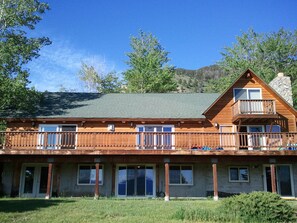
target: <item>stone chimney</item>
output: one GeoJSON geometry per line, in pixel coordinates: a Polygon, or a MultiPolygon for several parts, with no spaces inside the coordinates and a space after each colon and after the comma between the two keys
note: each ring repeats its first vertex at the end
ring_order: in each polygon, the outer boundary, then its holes
{"type": "Polygon", "coordinates": [[[293,106],[293,100],[291,82],[290,77],[284,75],[284,73],[278,73],[277,77],[274,78],[269,84],[274,90],[286,100],[289,104],[293,106]]]}

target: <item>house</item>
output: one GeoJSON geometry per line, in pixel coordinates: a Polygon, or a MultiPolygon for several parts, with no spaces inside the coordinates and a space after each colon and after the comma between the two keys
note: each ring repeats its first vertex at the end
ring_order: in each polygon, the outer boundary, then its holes
{"type": "Polygon", "coordinates": [[[195,93],[191,94],[112,94],[102,95],[94,93],[45,93],[43,103],[31,114],[18,113],[11,111],[1,114],[2,119],[7,120],[7,130],[0,133],[0,180],[2,193],[11,196],[31,197],[76,196],[155,197],[165,196],[165,200],[176,197],[201,197],[212,196],[217,200],[219,196],[252,191],[272,191],[284,197],[295,197],[297,193],[297,157],[296,110],[279,94],[257,76],[253,71],[248,69],[222,94],[195,93]]]}

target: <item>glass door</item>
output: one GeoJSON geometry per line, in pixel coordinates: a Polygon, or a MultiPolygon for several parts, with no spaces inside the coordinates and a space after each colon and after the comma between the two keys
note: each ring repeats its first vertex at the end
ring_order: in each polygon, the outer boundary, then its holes
{"type": "Polygon", "coordinates": [[[153,132],[155,131],[155,127],[151,126],[145,126],[144,131],[147,133],[144,136],[144,143],[145,149],[154,149],[155,147],[155,142],[154,137],[155,139],[153,132]]]}
{"type": "Polygon", "coordinates": [[[39,167],[39,171],[38,172],[40,173],[38,179],[39,177],[37,184],[38,189],[37,194],[36,196],[39,197],[44,197],[46,193],[47,189],[48,175],[48,167],[47,167],[41,166],[43,167],[39,167]]]}
{"type": "Polygon", "coordinates": [[[249,89],[248,94],[249,97],[247,98],[250,100],[254,100],[249,103],[249,110],[251,114],[259,114],[263,113],[263,104],[261,100],[262,99],[260,91],[260,89],[249,89]]]}
{"type": "Polygon", "coordinates": [[[173,145],[174,139],[172,134],[173,128],[170,126],[141,126],[139,127],[138,128],[138,132],[141,134],[138,134],[137,138],[137,142],[138,148],[151,149],[173,149],[173,145]]]}
{"type": "Polygon", "coordinates": [[[288,165],[281,165],[276,167],[277,175],[277,183],[278,193],[282,196],[293,196],[292,191],[291,173],[290,166],[288,165]]]}
{"type": "Polygon", "coordinates": [[[154,170],[152,166],[138,165],[128,165],[126,166],[120,166],[118,167],[117,178],[117,194],[120,196],[153,196],[154,192],[154,170]]]}
{"type": "Polygon", "coordinates": [[[32,165],[28,165],[23,167],[22,175],[21,190],[21,196],[26,197],[44,197],[46,193],[47,188],[48,174],[48,167],[44,166],[32,165]]]}
{"type": "Polygon", "coordinates": [[[35,193],[34,187],[35,183],[35,176],[36,174],[35,167],[30,166],[26,166],[23,172],[23,182],[22,195],[26,197],[33,197],[35,193]]]}
{"type": "Polygon", "coordinates": [[[57,149],[57,144],[59,140],[58,139],[58,135],[55,133],[59,131],[59,129],[58,125],[43,125],[40,127],[40,131],[43,132],[40,136],[40,140],[39,141],[42,149],[57,149]]]}
{"type": "Polygon", "coordinates": [[[248,138],[249,138],[248,141],[249,148],[247,149],[252,150],[264,148],[262,147],[265,146],[265,142],[263,133],[264,131],[264,127],[262,126],[248,126],[248,131],[249,133],[253,133],[255,134],[250,134],[248,138]]]}
{"type": "MultiPolygon", "coordinates": [[[[294,196],[293,187],[294,189],[293,185],[291,171],[291,166],[289,165],[276,165],[276,190],[278,194],[285,197],[289,197],[294,196]]],[[[264,180],[265,190],[271,192],[272,192],[271,177],[271,171],[269,166],[265,166],[264,169],[264,180]]]]}
{"type": "Polygon", "coordinates": [[[76,126],[66,125],[65,126],[61,126],[61,131],[64,132],[66,132],[61,135],[61,149],[75,149],[76,141],[76,126]]]}

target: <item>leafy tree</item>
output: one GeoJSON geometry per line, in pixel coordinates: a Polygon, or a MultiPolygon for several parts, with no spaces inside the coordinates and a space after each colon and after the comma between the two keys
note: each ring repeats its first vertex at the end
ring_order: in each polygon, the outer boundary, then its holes
{"type": "Polygon", "coordinates": [[[131,45],[133,51],[127,54],[129,61],[127,61],[129,68],[124,74],[124,78],[127,83],[127,92],[147,93],[154,92],[161,93],[175,91],[177,87],[177,85],[174,79],[174,67],[167,64],[169,62],[168,53],[160,44],[156,37],[150,34],[140,31],[139,37],[132,37],[130,45],[131,45]]]}
{"type": "Polygon", "coordinates": [[[27,30],[34,30],[36,24],[41,20],[41,16],[49,8],[48,4],[39,2],[38,0],[1,0],[0,5],[0,96],[0,110],[11,108],[16,109],[27,110],[34,107],[40,96],[33,88],[28,88],[29,80],[28,81],[29,71],[24,67],[28,62],[34,58],[38,57],[40,48],[51,43],[49,39],[45,37],[35,38],[27,36],[27,30]]]}
{"type": "Polygon", "coordinates": [[[297,105],[297,31],[292,32],[281,29],[279,31],[265,34],[257,33],[251,28],[249,31],[236,38],[237,42],[231,47],[226,47],[222,55],[222,60],[217,64],[229,75],[215,80],[210,80],[205,90],[209,92],[221,92],[227,88],[242,72],[248,68],[250,68],[256,72],[262,79],[268,83],[280,72],[282,72],[291,77],[293,88],[294,104],[297,105]]]}
{"type": "Polygon", "coordinates": [[[105,94],[108,93],[117,93],[122,91],[122,84],[115,72],[111,72],[107,74],[97,72],[95,68],[84,63],[82,63],[81,68],[78,75],[80,79],[84,82],[86,86],[89,91],[94,91],[105,94]]]}

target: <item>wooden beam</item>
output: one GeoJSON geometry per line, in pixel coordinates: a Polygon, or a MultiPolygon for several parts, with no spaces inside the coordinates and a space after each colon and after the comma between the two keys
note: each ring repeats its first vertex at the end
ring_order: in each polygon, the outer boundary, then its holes
{"type": "MultiPolygon", "coordinates": [[[[89,156],[91,155],[96,156],[101,155],[99,156],[116,155],[120,156],[127,155],[146,155],[163,156],[167,155],[180,156],[178,155],[187,156],[214,156],[212,155],[221,156],[278,156],[297,156],[297,150],[256,150],[252,151],[242,150],[213,150],[205,151],[197,150],[199,151],[194,151],[190,149],[172,150],[153,150],[123,149],[108,149],[102,149],[61,149],[53,150],[31,149],[14,149],[0,150],[0,160],[10,157],[22,155],[26,155],[24,157],[40,155],[44,157],[47,155],[50,156],[62,156],[66,157],[73,156],[89,156]],[[3,156],[7,154],[7,157],[3,156]]],[[[282,132],[283,147],[286,147],[287,141],[287,134],[282,132]]]]}
{"type": "Polygon", "coordinates": [[[95,185],[95,194],[94,199],[98,199],[99,197],[99,172],[100,164],[98,163],[95,164],[96,170],[95,185]]]}
{"type": "Polygon", "coordinates": [[[270,166],[271,174],[271,179],[272,193],[277,193],[276,186],[276,177],[275,164],[271,164],[270,166]]]}
{"type": "Polygon", "coordinates": [[[169,164],[167,161],[165,164],[165,201],[169,201],[170,199],[169,183],[169,164]]]}
{"type": "Polygon", "coordinates": [[[213,184],[214,196],[214,200],[217,201],[218,199],[218,184],[217,169],[217,164],[215,163],[212,164],[213,174],[213,184]]]}
{"type": "Polygon", "coordinates": [[[50,163],[48,165],[48,174],[47,183],[47,187],[45,199],[50,199],[51,197],[51,192],[52,176],[52,169],[53,165],[54,164],[50,163]]]}

